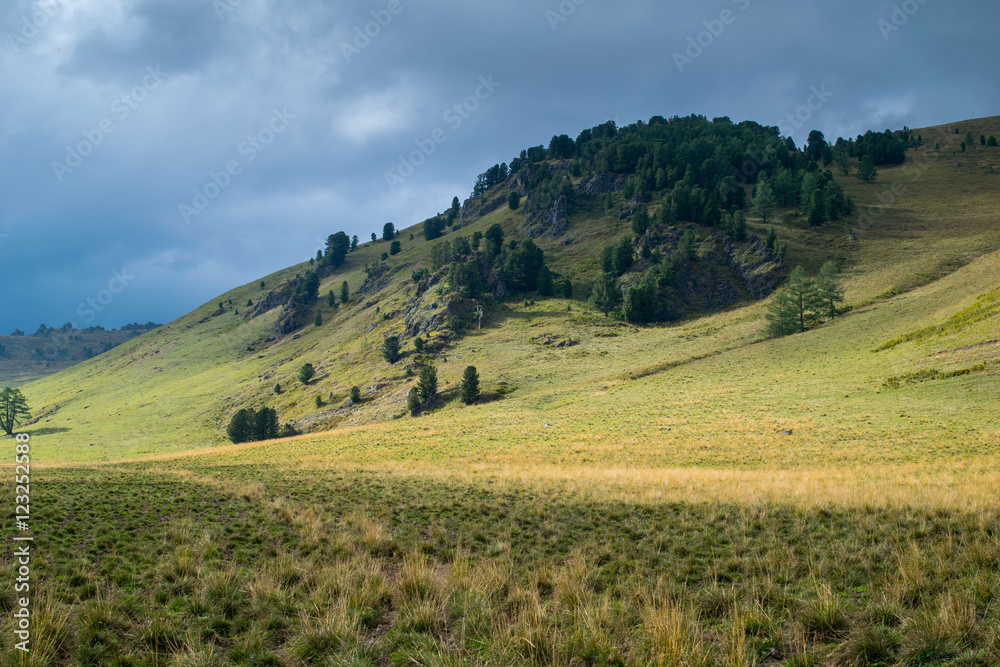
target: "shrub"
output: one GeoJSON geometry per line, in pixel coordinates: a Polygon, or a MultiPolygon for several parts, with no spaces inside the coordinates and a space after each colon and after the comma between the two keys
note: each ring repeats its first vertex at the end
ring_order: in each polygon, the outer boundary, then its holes
{"type": "Polygon", "coordinates": [[[425,344],[424,340],[419,336],[414,339],[413,344],[415,349],[418,353],[423,351],[425,344]]]}

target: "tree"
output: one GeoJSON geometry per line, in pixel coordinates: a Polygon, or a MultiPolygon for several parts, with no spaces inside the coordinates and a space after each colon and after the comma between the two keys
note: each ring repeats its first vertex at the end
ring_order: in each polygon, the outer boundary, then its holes
{"type": "Polygon", "coordinates": [[[253,440],[258,441],[273,439],[278,438],[278,422],[276,410],[267,407],[263,407],[258,411],[254,417],[254,421],[253,440]]]}
{"type": "Polygon", "coordinates": [[[349,251],[352,252],[356,251],[359,243],[359,237],[356,235],[352,235],[351,243],[349,251]]]}
{"type": "Polygon", "coordinates": [[[982,146],[986,146],[986,144],[987,140],[985,135],[981,135],[980,138],[980,145],[982,146]]]}
{"type": "Polygon", "coordinates": [[[392,222],[387,222],[383,227],[383,231],[382,236],[383,240],[387,241],[391,241],[395,237],[396,233],[394,225],[392,222]]]}
{"type": "Polygon", "coordinates": [[[508,198],[508,206],[510,210],[517,210],[520,206],[520,194],[516,191],[512,191],[508,198]]]}
{"type": "Polygon", "coordinates": [[[428,218],[423,224],[423,232],[426,240],[433,240],[438,238],[442,235],[445,225],[444,221],[440,218],[428,218]]]}
{"type": "Polygon", "coordinates": [[[486,232],[484,236],[488,241],[492,242],[492,247],[495,254],[499,254],[503,246],[505,235],[499,224],[494,223],[486,232]]]}
{"type": "Polygon", "coordinates": [[[605,272],[600,275],[594,283],[590,299],[592,304],[603,312],[605,316],[618,304],[621,298],[621,293],[617,285],[616,277],[611,273],[605,272]]]}
{"type": "Polygon", "coordinates": [[[355,405],[360,403],[362,398],[360,388],[357,386],[352,386],[350,390],[350,399],[355,405]]]}
{"type": "Polygon", "coordinates": [[[474,403],[480,399],[479,378],[477,370],[474,366],[468,366],[465,370],[461,384],[461,400],[467,405],[474,403]]]}
{"type": "Polygon", "coordinates": [[[416,416],[421,408],[420,393],[417,386],[413,386],[409,391],[407,397],[407,407],[411,414],[411,416],[416,416]]]}
{"type": "Polygon", "coordinates": [[[822,190],[816,189],[812,194],[809,209],[809,222],[811,226],[816,226],[820,225],[827,220],[829,215],[826,197],[822,190]]]}
{"type": "Polygon", "coordinates": [[[27,404],[27,400],[19,389],[7,387],[0,392],[0,426],[7,435],[12,435],[16,425],[31,417],[29,408],[27,404]]]}
{"type": "Polygon", "coordinates": [[[799,331],[805,331],[807,322],[815,316],[818,309],[822,307],[816,295],[816,283],[813,279],[806,276],[806,270],[798,265],[788,277],[788,283],[785,287],[784,291],[787,301],[784,316],[791,317],[792,326],[799,331]]]}
{"type": "Polygon", "coordinates": [[[244,408],[238,411],[233,417],[227,427],[227,435],[233,443],[238,444],[254,440],[255,422],[256,413],[252,410],[244,408]]]}
{"type": "Polygon", "coordinates": [[[314,326],[319,327],[323,325],[323,320],[321,311],[317,308],[314,319],[314,326]]]}
{"type": "Polygon", "coordinates": [[[393,364],[400,360],[400,344],[398,336],[390,336],[384,340],[382,352],[384,358],[388,363],[393,364]]]}
{"type": "Polygon", "coordinates": [[[572,298],[573,294],[573,285],[571,280],[568,276],[562,284],[562,295],[564,299],[568,299],[572,298]]]}
{"type": "Polygon", "coordinates": [[[389,250],[390,255],[395,255],[401,253],[401,242],[398,240],[393,240],[390,247],[390,252],[389,250]]]}
{"type": "Polygon", "coordinates": [[[860,162],[857,171],[857,179],[865,183],[873,183],[877,179],[878,171],[874,163],[874,159],[869,155],[865,155],[860,162]]]}
{"type": "Polygon", "coordinates": [[[305,363],[300,369],[298,376],[298,378],[303,385],[308,385],[315,376],[316,374],[314,366],[310,363],[305,363]]]}
{"type": "Polygon", "coordinates": [[[840,283],[838,267],[831,259],[821,267],[816,282],[816,293],[818,301],[822,304],[822,308],[831,319],[837,316],[837,304],[843,302],[844,298],[843,289],[840,283]]]}
{"type": "Polygon", "coordinates": [[[971,131],[967,131],[966,135],[965,136],[965,144],[970,147],[974,144],[974,136],[971,131]]]}
{"type": "Polygon", "coordinates": [[[768,219],[772,216],[776,208],[776,201],[770,184],[766,180],[761,182],[757,185],[756,192],[752,200],[752,206],[754,214],[761,218],[763,224],[767,224],[768,219]]]}
{"type": "Polygon", "coordinates": [[[371,237],[371,241],[373,242],[377,241],[377,234],[374,232],[372,232],[371,237]]]}
{"type": "Polygon", "coordinates": [[[647,208],[643,206],[638,208],[633,216],[632,223],[632,231],[638,236],[644,235],[649,227],[650,221],[647,208]]]}
{"type": "Polygon", "coordinates": [[[461,207],[460,199],[456,196],[454,196],[451,205],[451,210],[456,216],[459,212],[461,207]]]}
{"type": "Polygon", "coordinates": [[[765,315],[766,323],[765,331],[770,336],[779,337],[794,333],[796,329],[794,313],[787,289],[781,289],[775,293],[769,305],[765,315]]]}
{"type": "Polygon", "coordinates": [[[551,271],[544,265],[542,265],[538,272],[537,287],[539,295],[547,297],[554,295],[554,286],[551,271]]]}
{"type": "Polygon", "coordinates": [[[824,134],[821,131],[813,130],[808,135],[806,152],[811,160],[816,161],[822,158],[823,152],[827,145],[824,134]]]}
{"type": "Polygon", "coordinates": [[[997,138],[993,135],[992,135],[988,138],[987,143],[987,147],[998,147],[998,142],[997,138]]]}
{"type": "Polygon", "coordinates": [[[833,150],[834,161],[844,176],[850,175],[851,165],[849,150],[846,144],[840,144],[833,150]]]}
{"type": "Polygon", "coordinates": [[[315,407],[320,408],[324,406],[323,400],[321,395],[316,395],[315,398],[315,407]]]}
{"type": "Polygon", "coordinates": [[[650,280],[645,280],[627,289],[624,294],[624,310],[627,321],[639,324],[645,324],[654,320],[657,306],[657,293],[655,285],[650,280]]]}
{"type": "Polygon", "coordinates": [[[281,386],[280,383],[276,383],[275,387],[274,388],[274,393],[278,395],[280,395],[283,391],[281,386]]]}
{"type": "Polygon", "coordinates": [[[426,407],[430,407],[436,402],[438,394],[438,389],[436,368],[429,365],[422,368],[420,374],[417,389],[421,406],[426,407]]]}
{"type": "Polygon", "coordinates": [[[326,249],[324,257],[324,262],[336,268],[343,264],[350,249],[350,241],[345,232],[341,231],[329,236],[326,241],[326,249]]]}
{"type": "Polygon", "coordinates": [[[342,304],[347,304],[349,301],[349,289],[348,282],[344,281],[341,286],[340,296],[342,304]]]}
{"type": "Polygon", "coordinates": [[[336,297],[334,291],[330,289],[327,296],[327,303],[328,307],[332,307],[336,305],[336,297]]]}

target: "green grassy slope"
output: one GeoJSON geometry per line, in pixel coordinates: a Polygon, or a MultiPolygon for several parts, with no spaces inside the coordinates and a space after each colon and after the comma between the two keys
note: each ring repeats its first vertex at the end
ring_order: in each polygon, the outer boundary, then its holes
{"type": "MultiPolygon", "coordinates": [[[[627,232],[627,223],[605,215],[601,205],[573,213],[568,234],[572,244],[537,239],[554,271],[571,276],[578,287],[576,301],[540,300],[531,308],[511,302],[490,317],[482,331],[475,331],[436,359],[445,389],[455,387],[466,364],[476,364],[491,392],[506,384],[517,389],[503,402],[473,409],[483,419],[504,423],[508,411],[547,411],[571,404],[598,415],[649,394],[675,401],[695,390],[708,393],[699,405],[717,419],[774,404],[774,418],[806,418],[797,410],[812,401],[830,408],[823,429],[858,428],[847,416],[871,412],[885,433],[896,432],[898,405],[913,396],[929,409],[954,412],[955,428],[989,429],[985,415],[946,387],[969,385],[971,395],[987,397],[996,374],[993,366],[965,378],[922,383],[894,393],[877,391],[884,379],[936,364],[943,371],[992,359],[995,347],[986,346],[930,362],[922,357],[932,350],[913,344],[875,355],[869,349],[908,330],[940,322],[998,285],[988,254],[1000,248],[999,150],[975,147],[964,155],[951,149],[952,135],[941,135],[941,151],[933,151],[937,131],[923,129],[925,148],[911,151],[905,166],[882,169],[878,183],[867,185],[837,176],[862,211],[851,220],[810,228],[790,210],[775,224],[780,238],[789,244],[788,266],[801,263],[812,270],[831,257],[844,267],[848,303],[856,307],[848,317],[808,334],[760,343],[764,304],[756,303],[678,324],[638,329],[594,315],[580,294],[596,272],[599,249],[627,232]],[[543,332],[581,344],[557,350],[531,340],[543,332]],[[705,356],[698,360],[630,383],[628,377],[705,356]],[[606,400],[592,397],[614,387],[606,400]]],[[[324,325],[310,326],[271,345],[264,344],[278,312],[247,320],[234,313],[264,294],[258,281],[232,290],[180,319],[100,357],[24,387],[38,421],[29,430],[45,438],[40,455],[59,460],[109,460],[223,444],[225,424],[238,407],[272,405],[284,421],[294,421],[311,431],[387,421],[402,413],[411,380],[403,374],[409,357],[393,367],[382,361],[379,347],[384,336],[403,332],[400,310],[414,292],[410,272],[428,265],[431,242],[423,241],[419,226],[401,231],[403,251],[387,261],[395,272],[389,287],[375,294],[355,295],[364,278],[363,266],[376,262],[388,243],[365,243],[320,288],[324,325]],[[354,295],[349,305],[326,308],[325,294],[347,280],[354,295]],[[304,388],[294,379],[298,369],[307,360],[318,367],[318,379],[304,388]],[[366,398],[361,406],[344,407],[350,386],[360,385],[366,398]],[[231,301],[222,315],[212,316],[220,301],[231,301]],[[288,390],[278,397],[272,392],[275,382],[288,390]],[[328,404],[316,409],[317,394],[328,404]]],[[[985,342],[994,318],[940,338],[941,349],[985,342]]],[[[484,230],[497,221],[513,236],[524,215],[503,208],[459,230],[462,235],[484,230]]],[[[998,118],[960,123],[978,133],[998,133],[998,118]]],[[[265,278],[266,290],[309,267],[305,263],[265,278]]],[[[404,350],[412,354],[412,340],[403,339],[404,350]]],[[[453,402],[443,412],[458,411],[453,402]]]]}

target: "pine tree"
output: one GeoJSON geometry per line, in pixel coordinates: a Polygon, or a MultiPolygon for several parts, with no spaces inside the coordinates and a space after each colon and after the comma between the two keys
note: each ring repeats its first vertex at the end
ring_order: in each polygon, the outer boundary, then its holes
{"type": "Polygon", "coordinates": [[[429,365],[422,368],[420,373],[419,380],[417,387],[420,404],[424,407],[430,407],[436,402],[438,389],[436,368],[429,365]]]}
{"type": "Polygon", "coordinates": [[[393,364],[400,360],[400,344],[398,336],[390,336],[384,340],[382,352],[384,358],[388,363],[393,364]]]}
{"type": "Polygon", "coordinates": [[[874,163],[874,159],[870,155],[866,155],[861,160],[857,170],[857,178],[865,183],[873,183],[877,179],[878,171],[874,163]]]}
{"type": "Polygon", "coordinates": [[[278,438],[278,420],[276,411],[272,408],[262,407],[254,416],[253,440],[258,441],[273,439],[278,438]]]}
{"type": "Polygon", "coordinates": [[[461,385],[461,399],[467,406],[478,401],[480,397],[479,382],[479,376],[477,370],[474,366],[468,366],[465,371],[461,385]]]}
{"type": "Polygon", "coordinates": [[[283,391],[281,386],[280,383],[276,383],[275,387],[274,388],[274,393],[278,395],[280,395],[283,391]]]}
{"type": "Polygon", "coordinates": [[[30,411],[26,399],[20,390],[16,388],[5,387],[0,394],[0,426],[6,435],[12,435],[16,425],[31,417],[30,411]]]}
{"type": "Polygon", "coordinates": [[[573,285],[571,280],[568,276],[562,284],[562,295],[564,299],[568,299],[572,298],[573,294],[573,285]]]}
{"type": "Polygon", "coordinates": [[[398,240],[393,240],[390,246],[390,255],[395,255],[401,253],[401,242],[398,240]]]}
{"type": "Polygon", "coordinates": [[[822,303],[822,309],[831,319],[837,316],[837,304],[844,301],[843,289],[840,283],[839,272],[835,263],[831,260],[827,262],[821,267],[816,282],[816,292],[818,300],[822,303]]]}
{"type": "Polygon", "coordinates": [[[414,339],[413,343],[415,350],[419,353],[423,351],[425,345],[425,341],[419,336],[414,339]]]}
{"type": "Polygon", "coordinates": [[[396,233],[393,222],[386,222],[383,228],[383,233],[382,237],[384,241],[391,241],[395,237],[396,233]]]}
{"type": "Polygon", "coordinates": [[[314,319],[314,326],[319,327],[323,325],[323,320],[321,311],[317,309],[314,319]]]}
{"type": "Polygon", "coordinates": [[[617,286],[616,279],[612,273],[602,273],[596,280],[593,286],[591,297],[591,303],[603,312],[605,316],[618,304],[621,298],[621,293],[617,286]]]}
{"type": "Polygon", "coordinates": [[[805,331],[807,322],[816,316],[817,312],[822,305],[818,300],[816,290],[815,281],[807,277],[803,267],[797,266],[790,275],[786,289],[791,305],[797,327],[800,332],[805,331]]]}
{"type": "Polygon", "coordinates": [[[328,291],[327,301],[328,307],[332,307],[336,305],[336,297],[332,289],[328,291]]]}
{"type": "Polygon", "coordinates": [[[828,218],[828,214],[827,199],[822,190],[817,189],[812,193],[809,211],[809,222],[811,226],[818,226],[825,222],[828,218]]]}
{"type": "Polygon", "coordinates": [[[520,194],[516,191],[512,191],[508,198],[508,208],[511,210],[517,210],[520,206],[520,194]]]}
{"type": "Polygon", "coordinates": [[[348,282],[344,281],[341,286],[340,297],[342,303],[346,305],[349,301],[349,289],[348,282]]]}
{"type": "Polygon", "coordinates": [[[554,295],[554,287],[551,272],[544,264],[539,270],[537,281],[537,287],[539,295],[547,297],[554,295]]]}
{"type": "Polygon", "coordinates": [[[765,316],[766,322],[766,333],[770,336],[778,337],[794,333],[796,329],[794,313],[787,289],[781,289],[776,292],[772,298],[765,316]]]}
{"type": "Polygon", "coordinates": [[[227,427],[227,435],[233,443],[239,443],[248,442],[252,440],[254,436],[255,424],[255,415],[254,411],[245,408],[239,410],[234,416],[227,427]]]}
{"type": "Polygon", "coordinates": [[[407,397],[407,407],[412,416],[416,416],[421,408],[420,393],[417,386],[412,386],[407,397]]]}
{"type": "Polygon", "coordinates": [[[298,378],[303,385],[308,385],[315,376],[315,369],[311,363],[305,363],[300,369],[298,376],[298,378]]]}
{"type": "Polygon", "coordinates": [[[350,390],[350,399],[355,406],[361,402],[361,392],[359,386],[352,386],[350,390]]]}
{"type": "Polygon", "coordinates": [[[763,224],[767,224],[768,219],[772,216],[776,208],[776,200],[771,187],[767,181],[762,181],[757,186],[756,193],[752,200],[752,207],[754,214],[761,218],[763,224]]]}

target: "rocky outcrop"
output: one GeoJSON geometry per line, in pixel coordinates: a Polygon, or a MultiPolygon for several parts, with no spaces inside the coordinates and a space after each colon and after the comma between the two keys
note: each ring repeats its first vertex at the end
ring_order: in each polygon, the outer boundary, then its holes
{"type": "Polygon", "coordinates": [[[370,295],[380,291],[389,285],[393,274],[398,270],[398,266],[394,269],[387,264],[383,263],[377,263],[368,270],[367,277],[358,290],[358,293],[364,295],[370,295]]]}
{"type": "Polygon", "coordinates": [[[775,291],[785,277],[785,269],[783,260],[774,256],[772,252],[755,236],[751,236],[746,244],[731,244],[725,247],[730,267],[735,275],[742,280],[747,291],[756,299],[761,299],[765,298],[775,291]]]}
{"type": "Polygon", "coordinates": [[[590,177],[584,179],[575,187],[589,195],[594,196],[623,191],[626,181],[626,176],[607,173],[605,174],[596,174],[590,177]]]}
{"type": "Polygon", "coordinates": [[[569,212],[569,202],[566,195],[560,195],[549,208],[543,211],[529,215],[526,224],[526,236],[533,239],[545,235],[557,238],[567,231],[569,224],[568,218],[569,212]]]}
{"type": "Polygon", "coordinates": [[[458,220],[461,227],[474,221],[491,213],[507,203],[508,197],[505,189],[502,194],[497,194],[492,189],[491,191],[466,200],[461,208],[458,220]]]}

